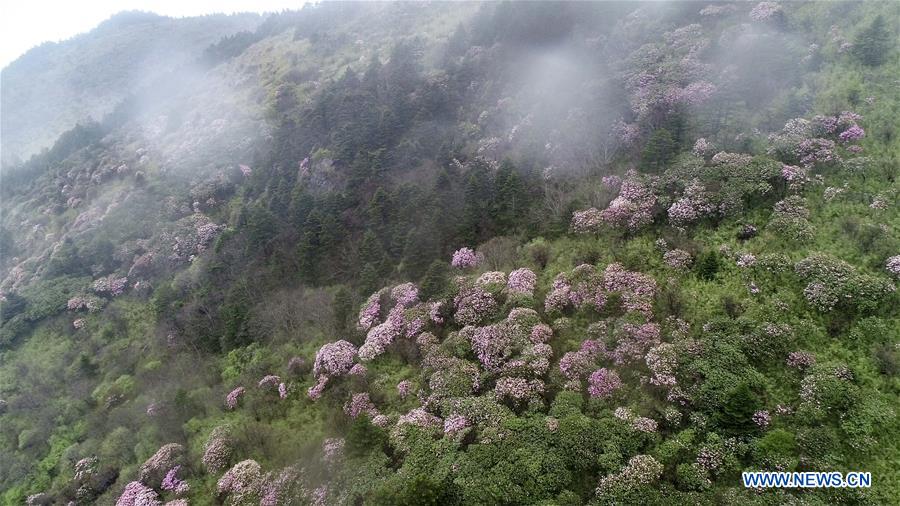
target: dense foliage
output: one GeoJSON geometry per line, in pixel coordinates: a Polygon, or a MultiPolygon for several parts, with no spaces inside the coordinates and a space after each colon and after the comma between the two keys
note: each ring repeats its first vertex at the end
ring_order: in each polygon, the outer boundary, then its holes
{"type": "Polygon", "coordinates": [[[895,3],[620,3],[365,4],[325,3],[267,17],[256,29],[231,33],[196,54],[183,82],[135,89],[106,119],[66,132],[51,150],[5,170],[0,238],[0,499],[5,504],[561,504],[891,504],[900,493],[900,402],[900,216],[898,212],[900,9],[895,3]],[[742,470],[872,471],[871,489],[748,490],[739,481],[742,470]]]}

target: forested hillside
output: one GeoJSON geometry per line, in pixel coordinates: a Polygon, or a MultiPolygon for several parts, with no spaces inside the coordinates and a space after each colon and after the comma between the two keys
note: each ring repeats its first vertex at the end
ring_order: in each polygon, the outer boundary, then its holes
{"type": "MultiPolygon", "coordinates": [[[[152,33],[133,42],[136,51],[158,51],[169,70],[148,82],[113,64],[108,75],[66,69],[67,79],[96,79],[104,113],[63,133],[49,150],[3,168],[0,195],[0,496],[3,504],[262,504],[895,504],[900,492],[900,209],[900,4],[891,2],[322,3],[265,17],[228,17],[187,28],[200,52],[163,47],[152,33]],[[744,489],[741,471],[871,471],[872,488],[744,489]]],[[[3,74],[3,150],[7,149],[7,68],[3,74]]],[[[32,142],[13,125],[13,153],[32,142]]],[[[19,65],[17,80],[39,79],[37,72],[19,65]]],[[[27,99],[20,110],[42,110],[49,102],[27,99]]],[[[103,56],[88,47],[78,55],[87,62],[103,56]]],[[[109,25],[81,37],[96,40],[109,25]]]]}
{"type": "Polygon", "coordinates": [[[160,80],[178,78],[170,72],[199,59],[207,47],[224,37],[254,30],[263,19],[255,14],[232,15],[212,15],[193,18],[175,19],[142,12],[123,12],[112,17],[90,32],[59,43],[49,42],[33,49],[2,70],[2,148],[4,165],[11,165],[52,146],[57,137],[80,122],[100,119],[134,91],[156,84],[160,80]]]}

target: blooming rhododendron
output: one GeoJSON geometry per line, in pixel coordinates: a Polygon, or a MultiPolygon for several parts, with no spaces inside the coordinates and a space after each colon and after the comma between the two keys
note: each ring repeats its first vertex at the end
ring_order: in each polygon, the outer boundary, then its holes
{"type": "Polygon", "coordinates": [[[663,257],[664,262],[670,267],[674,269],[682,270],[686,269],[691,265],[692,259],[691,255],[686,251],[679,249],[673,249],[665,253],[663,257]]]}
{"type": "Polygon", "coordinates": [[[593,372],[590,376],[589,380],[588,391],[591,397],[605,399],[610,397],[617,390],[623,385],[618,375],[615,371],[602,368],[593,372]]]}
{"type": "Polygon", "coordinates": [[[141,482],[156,487],[160,485],[167,472],[179,463],[184,453],[184,447],[176,443],[170,443],[160,447],[156,453],[144,462],[139,471],[139,477],[141,482]]]}
{"type": "Polygon", "coordinates": [[[245,390],[244,387],[237,387],[230,392],[226,397],[225,404],[228,409],[234,409],[236,408],[240,398],[244,394],[245,390]]]}
{"type": "Polygon", "coordinates": [[[133,481],[128,483],[116,502],[116,506],[161,506],[162,502],[159,498],[158,494],[151,488],[138,481],[133,481]]]}
{"type": "Polygon", "coordinates": [[[217,493],[220,495],[228,495],[232,502],[236,504],[243,504],[257,499],[262,482],[261,466],[251,458],[237,463],[220,478],[217,484],[217,493]]]}
{"type": "Polygon", "coordinates": [[[469,248],[464,247],[454,252],[452,257],[451,266],[463,269],[476,267],[478,263],[478,258],[475,252],[469,248]]]}
{"type": "Polygon", "coordinates": [[[760,410],[755,412],[752,418],[754,423],[758,426],[762,428],[767,428],[771,421],[771,416],[769,412],[765,410],[760,410]]]}
{"type": "Polygon", "coordinates": [[[343,340],[325,344],[319,350],[316,355],[312,373],[317,377],[325,375],[332,376],[340,376],[349,372],[353,365],[353,361],[357,351],[355,346],[347,341],[343,340]]]}
{"type": "Polygon", "coordinates": [[[507,282],[507,288],[510,293],[530,295],[533,293],[537,279],[535,273],[529,269],[525,268],[521,268],[515,270],[510,273],[507,282]]]}
{"type": "Polygon", "coordinates": [[[412,307],[418,300],[419,289],[412,283],[405,283],[394,287],[391,292],[391,297],[400,305],[404,307],[412,307]]]}
{"type": "Polygon", "coordinates": [[[177,477],[177,476],[181,469],[181,465],[177,465],[167,472],[162,482],[161,487],[164,490],[171,491],[178,495],[182,495],[188,492],[190,488],[189,484],[185,481],[177,477]]]}
{"type": "Polygon", "coordinates": [[[281,377],[274,375],[267,375],[261,379],[258,383],[258,388],[269,388],[276,387],[281,381],[281,377]]]}
{"type": "Polygon", "coordinates": [[[233,452],[233,441],[229,433],[227,427],[218,427],[212,431],[206,443],[203,456],[201,460],[203,464],[209,472],[216,473],[224,470],[232,456],[233,452]]]}
{"type": "Polygon", "coordinates": [[[900,255],[896,255],[888,258],[886,262],[886,270],[895,276],[900,277],[900,255]]]}
{"type": "Polygon", "coordinates": [[[605,494],[612,493],[618,490],[627,490],[634,487],[642,485],[648,485],[659,479],[662,474],[664,467],[650,455],[636,455],[630,459],[627,465],[620,472],[606,476],[600,482],[595,493],[602,498],[605,494]]]}

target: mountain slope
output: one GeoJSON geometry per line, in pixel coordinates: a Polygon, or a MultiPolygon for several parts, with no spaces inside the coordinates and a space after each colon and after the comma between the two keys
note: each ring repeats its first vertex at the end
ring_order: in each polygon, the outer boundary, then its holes
{"type": "Polygon", "coordinates": [[[8,166],[13,159],[22,160],[50,145],[59,135],[79,122],[101,118],[130,93],[151,83],[160,76],[199,59],[204,49],[224,36],[255,29],[263,19],[256,14],[221,15],[176,19],[140,12],[126,12],[114,16],[90,32],[59,43],[46,43],[29,51],[1,71],[2,93],[1,97],[4,164],[8,166]]]}
{"type": "Polygon", "coordinates": [[[890,504],[898,493],[900,369],[900,228],[897,136],[900,6],[889,3],[586,3],[392,4],[328,2],[271,16],[254,31],[224,38],[204,50],[203,63],[137,94],[100,122],[68,131],[49,152],[5,172],[0,250],[0,489],[4,503],[157,503],[180,500],[196,504],[890,504]],[[871,489],[751,490],[739,481],[745,470],[872,471],[871,489]]]}

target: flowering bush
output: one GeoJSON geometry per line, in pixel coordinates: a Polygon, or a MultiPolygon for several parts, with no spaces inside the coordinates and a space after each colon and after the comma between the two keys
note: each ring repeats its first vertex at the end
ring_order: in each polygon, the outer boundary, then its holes
{"type": "Polygon", "coordinates": [[[631,458],[626,466],[620,472],[604,477],[600,482],[596,490],[597,495],[601,498],[631,489],[637,486],[650,484],[658,480],[662,474],[663,470],[663,466],[651,456],[647,455],[638,455],[631,458]]]}
{"type": "Polygon", "coordinates": [[[190,489],[189,484],[185,481],[177,477],[177,476],[183,466],[177,465],[167,472],[161,484],[161,488],[164,490],[171,491],[178,495],[186,494],[190,489]]]}
{"type": "Polygon", "coordinates": [[[182,445],[175,443],[170,443],[163,446],[140,467],[139,474],[140,481],[155,488],[160,486],[168,471],[180,463],[184,453],[184,449],[182,445]]]}
{"type": "Polygon", "coordinates": [[[236,408],[238,404],[240,397],[244,394],[245,390],[244,387],[237,387],[226,395],[225,403],[226,407],[231,410],[236,408]]]}
{"type": "Polygon", "coordinates": [[[840,304],[865,310],[875,308],[884,296],[896,290],[895,286],[888,281],[877,277],[859,274],[854,267],[843,261],[825,254],[815,253],[795,264],[795,272],[808,283],[804,291],[804,295],[809,303],[821,311],[830,311],[840,304]]]}
{"type": "Polygon", "coordinates": [[[107,295],[114,297],[122,294],[128,287],[128,277],[117,278],[112,275],[106,277],[95,280],[91,286],[95,293],[103,295],[107,295]]]}
{"type": "Polygon", "coordinates": [[[664,254],[663,259],[665,264],[674,269],[680,270],[684,270],[691,266],[692,260],[690,253],[680,249],[675,249],[668,251],[664,254]]]}
{"type": "Polygon", "coordinates": [[[893,275],[900,278],[900,255],[896,255],[888,258],[885,265],[886,270],[893,275]]]}
{"type": "Polygon", "coordinates": [[[267,389],[276,388],[281,381],[281,377],[274,375],[267,375],[261,379],[258,383],[258,387],[263,389],[267,389]]]}
{"type": "Polygon", "coordinates": [[[765,21],[773,19],[782,12],[781,5],[775,2],[765,1],[756,5],[750,12],[750,18],[756,21],[765,21]]]}
{"type": "MultiPolygon", "coordinates": [[[[532,295],[536,284],[536,276],[534,272],[526,268],[521,268],[515,270],[510,273],[507,282],[507,289],[512,294],[517,294],[532,295]]],[[[898,260],[898,264],[900,264],[900,260],[898,260]]]]}
{"type": "Polygon", "coordinates": [[[530,399],[540,396],[544,391],[544,383],[539,380],[529,380],[525,378],[511,377],[503,377],[497,381],[494,391],[498,399],[510,399],[515,404],[519,404],[530,399]]]}
{"type": "Polygon", "coordinates": [[[214,429],[207,440],[204,450],[203,456],[201,460],[203,464],[210,473],[217,473],[225,469],[232,457],[233,453],[233,441],[226,426],[221,426],[214,429]]]}
{"type": "Polygon", "coordinates": [[[220,496],[227,495],[233,504],[244,504],[253,501],[258,501],[262,478],[261,467],[256,461],[249,459],[237,463],[220,478],[217,484],[217,492],[220,496]]]}
{"type": "Polygon", "coordinates": [[[148,487],[139,481],[133,481],[128,483],[116,502],[116,506],[160,506],[163,504],[158,495],[153,489],[148,487]]]}
{"type": "Polygon", "coordinates": [[[324,440],[322,447],[323,458],[326,463],[330,465],[336,464],[343,456],[346,443],[343,438],[328,438],[324,440]]]}
{"type": "Polygon", "coordinates": [[[411,307],[418,302],[419,289],[412,283],[405,283],[394,287],[391,292],[392,299],[396,301],[396,303],[403,307],[411,307]]]}
{"type": "Polygon", "coordinates": [[[340,376],[348,373],[352,367],[357,351],[356,347],[352,344],[344,340],[341,340],[323,345],[316,354],[313,370],[313,374],[317,377],[324,376],[340,376]]]}
{"type": "Polygon", "coordinates": [[[454,317],[457,322],[463,325],[471,325],[479,323],[495,313],[498,308],[498,304],[490,293],[479,287],[472,287],[474,288],[465,289],[458,294],[454,300],[456,311],[454,317]]]}
{"type": "Polygon", "coordinates": [[[611,397],[615,391],[622,387],[622,383],[618,375],[615,371],[604,368],[600,368],[591,374],[589,380],[588,391],[591,397],[605,399],[611,397]]]}
{"type": "Polygon", "coordinates": [[[603,213],[595,208],[592,207],[585,210],[574,212],[571,221],[570,226],[573,233],[580,234],[586,234],[598,232],[604,222],[603,213]]]}
{"type": "Polygon", "coordinates": [[[805,369],[810,367],[816,363],[815,357],[810,352],[802,351],[796,351],[789,354],[786,362],[789,367],[800,369],[805,369]]]}
{"type": "Polygon", "coordinates": [[[602,221],[614,227],[623,227],[631,230],[635,230],[653,222],[653,210],[657,201],[657,196],[645,183],[640,180],[636,171],[631,170],[627,173],[620,190],[619,196],[612,201],[607,208],[602,211],[599,216],[602,221]]]}
{"type": "Polygon", "coordinates": [[[464,247],[453,253],[451,264],[454,267],[462,269],[473,268],[477,266],[478,262],[478,257],[472,249],[464,247]]]}
{"type": "Polygon", "coordinates": [[[490,271],[482,274],[475,282],[475,286],[485,289],[495,289],[504,287],[507,283],[507,278],[505,273],[497,271],[490,271]]]}

